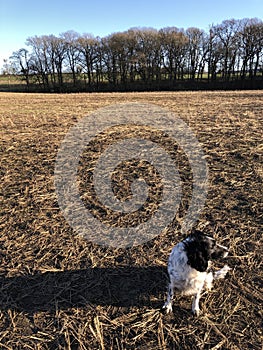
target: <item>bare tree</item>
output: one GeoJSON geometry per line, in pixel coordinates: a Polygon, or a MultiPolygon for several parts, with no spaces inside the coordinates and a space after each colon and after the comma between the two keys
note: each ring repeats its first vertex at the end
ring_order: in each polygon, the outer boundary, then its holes
{"type": "Polygon", "coordinates": [[[27,88],[29,87],[30,81],[30,58],[28,50],[27,50],[23,48],[19,50],[15,52],[14,51],[10,58],[11,62],[11,66],[13,67],[14,71],[15,74],[22,75],[22,77],[26,82],[27,88]]]}
{"type": "Polygon", "coordinates": [[[137,35],[136,58],[136,71],[141,77],[143,81],[148,82],[155,80],[160,80],[160,67],[162,59],[161,54],[162,49],[160,40],[160,36],[157,30],[150,28],[144,28],[146,29],[141,29],[137,31],[137,35]]]}
{"type": "Polygon", "coordinates": [[[72,77],[74,86],[76,86],[77,82],[77,76],[78,72],[77,67],[79,60],[80,53],[78,47],[78,41],[80,36],[77,32],[70,30],[72,31],[68,31],[61,34],[60,37],[63,41],[65,46],[65,55],[66,63],[68,66],[72,74],[72,77]]]}
{"type": "Polygon", "coordinates": [[[202,68],[200,71],[200,67],[201,61],[204,61],[205,48],[204,47],[204,40],[205,32],[197,28],[188,28],[186,31],[186,35],[188,39],[187,47],[188,63],[188,69],[190,77],[190,79],[194,80],[198,72],[202,71],[202,68]]]}
{"type": "Polygon", "coordinates": [[[127,50],[129,65],[128,70],[130,71],[128,72],[129,76],[130,82],[134,82],[136,78],[136,66],[137,62],[136,53],[137,44],[138,34],[138,29],[137,31],[135,27],[134,29],[130,29],[126,32],[127,42],[127,50]]]}
{"type": "Polygon", "coordinates": [[[235,70],[236,59],[240,44],[240,37],[239,33],[240,33],[241,24],[240,20],[230,19],[232,20],[225,20],[220,24],[214,27],[214,33],[219,40],[219,45],[221,52],[221,62],[222,60],[221,66],[222,78],[227,81],[230,79],[231,75],[235,70]]]}
{"type": "Polygon", "coordinates": [[[209,31],[208,44],[208,56],[207,60],[208,68],[208,83],[211,79],[212,81],[216,80],[218,69],[219,71],[219,64],[221,60],[223,53],[222,46],[218,37],[215,32],[215,27],[211,26],[209,31]]]}
{"type": "Polygon", "coordinates": [[[241,44],[240,48],[242,64],[241,74],[241,78],[245,80],[247,73],[250,78],[256,77],[260,64],[260,60],[262,60],[263,54],[263,23],[261,20],[254,18],[256,19],[249,19],[243,20],[244,24],[244,28],[241,32],[241,44]]]}
{"type": "Polygon", "coordinates": [[[169,75],[169,80],[184,79],[184,70],[186,66],[186,56],[187,46],[188,40],[183,30],[173,27],[163,28],[160,32],[162,39],[163,46],[164,62],[164,66],[169,75]]]}
{"type": "Polygon", "coordinates": [[[95,38],[93,35],[89,34],[83,34],[83,35],[79,37],[77,41],[78,45],[78,49],[80,53],[79,58],[79,62],[87,76],[88,80],[88,85],[90,88],[93,82],[94,82],[96,69],[99,57],[98,52],[100,43],[99,42],[99,38],[95,38]]]}
{"type": "Polygon", "coordinates": [[[34,75],[39,83],[43,85],[44,89],[50,89],[50,62],[49,60],[47,36],[35,36],[27,39],[26,44],[32,48],[31,59],[31,64],[30,66],[32,75],[34,75]]]}
{"type": "Polygon", "coordinates": [[[60,90],[63,88],[63,66],[65,59],[66,50],[66,46],[64,42],[61,38],[56,37],[52,35],[52,36],[49,37],[50,41],[50,52],[52,59],[51,59],[53,78],[54,76],[54,84],[57,85],[57,83],[60,90]],[[57,75],[57,80],[56,78],[57,75]]]}
{"type": "Polygon", "coordinates": [[[103,64],[102,68],[103,70],[105,66],[105,72],[108,80],[110,84],[116,86],[118,82],[118,76],[117,55],[117,51],[118,49],[114,39],[111,35],[107,37],[103,38],[101,42],[102,46],[102,64],[103,64]]]}

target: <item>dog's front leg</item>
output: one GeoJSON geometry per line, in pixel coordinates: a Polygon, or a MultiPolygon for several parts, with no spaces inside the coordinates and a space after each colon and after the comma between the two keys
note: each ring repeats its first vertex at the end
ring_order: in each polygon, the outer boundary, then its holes
{"type": "Polygon", "coordinates": [[[199,316],[200,312],[199,301],[200,301],[201,293],[201,289],[199,292],[194,295],[192,305],[192,311],[193,315],[198,316],[199,316]]]}
{"type": "Polygon", "coordinates": [[[167,313],[173,312],[172,311],[172,306],[174,295],[174,285],[171,283],[169,283],[168,289],[167,300],[163,307],[164,310],[165,308],[167,313]]]}

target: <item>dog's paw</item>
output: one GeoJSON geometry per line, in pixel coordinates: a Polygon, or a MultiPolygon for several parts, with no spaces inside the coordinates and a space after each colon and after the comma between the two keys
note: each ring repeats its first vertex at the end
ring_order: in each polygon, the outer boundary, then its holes
{"type": "Polygon", "coordinates": [[[162,309],[168,314],[172,312],[172,304],[170,303],[165,303],[162,309]]]}
{"type": "Polygon", "coordinates": [[[198,317],[200,314],[200,309],[198,308],[194,308],[196,309],[192,309],[192,315],[196,317],[198,317]]]}

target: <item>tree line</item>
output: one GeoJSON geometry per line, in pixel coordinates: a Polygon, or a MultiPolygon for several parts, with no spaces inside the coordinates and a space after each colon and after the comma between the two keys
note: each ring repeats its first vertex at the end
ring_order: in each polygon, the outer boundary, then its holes
{"type": "Polygon", "coordinates": [[[133,28],[123,32],[117,32],[102,38],[87,34],[80,34],[74,31],[68,31],[57,36],[53,35],[33,36],[26,40],[27,49],[23,48],[13,53],[9,62],[9,70],[23,79],[28,90],[36,89],[46,91],[115,91],[144,90],[192,88],[247,87],[262,87],[263,79],[263,22],[258,18],[240,20],[230,19],[216,25],[210,25],[208,32],[197,28],[180,29],[175,27],[169,27],[158,30],[151,28],[133,28]]]}

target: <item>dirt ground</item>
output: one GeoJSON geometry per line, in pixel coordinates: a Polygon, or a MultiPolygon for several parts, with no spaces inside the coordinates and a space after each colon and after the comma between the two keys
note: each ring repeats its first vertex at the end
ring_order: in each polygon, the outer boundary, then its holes
{"type": "MultiPolygon", "coordinates": [[[[262,231],[263,215],[262,211],[263,149],[262,137],[263,127],[263,91],[240,92],[115,93],[55,95],[0,93],[1,148],[0,295],[0,349],[115,349],[119,350],[130,349],[234,349],[262,349],[262,231]],[[54,170],[58,149],[69,128],[82,118],[104,106],[125,102],[146,102],[166,108],[186,122],[196,136],[203,148],[209,169],[209,185],[207,199],[197,226],[216,237],[221,243],[230,247],[230,252],[227,262],[232,270],[224,281],[216,283],[213,290],[201,298],[201,314],[197,319],[191,315],[191,300],[187,297],[179,297],[175,302],[172,316],[159,312],[165,300],[167,280],[166,267],[168,256],[173,246],[181,239],[180,222],[186,211],[191,189],[187,184],[191,176],[187,161],[181,165],[181,175],[186,183],[184,190],[184,200],[172,223],[158,236],[142,245],[125,249],[104,247],[93,243],[77,235],[68,224],[59,208],[54,185],[54,170]]],[[[102,135],[96,142],[95,149],[86,148],[86,157],[79,170],[81,192],[89,191],[92,199],[86,206],[93,207],[94,215],[102,209],[97,206],[93,197],[91,179],[87,174],[88,166],[91,171],[102,143],[110,144],[117,134],[102,135]]],[[[116,195],[129,197],[130,181],[122,182],[121,176],[122,170],[128,177],[127,169],[134,171],[138,164],[128,163],[118,169],[115,180],[117,184],[116,195]]],[[[160,186],[153,183],[150,202],[158,205],[160,186]]],[[[172,155],[176,158],[176,145],[155,135],[157,141],[167,142],[172,155]]],[[[151,174],[151,169],[143,163],[143,174],[151,174]]],[[[153,181],[158,182],[158,176],[153,174],[153,181]]],[[[118,134],[125,135],[125,130],[118,130],[118,134]]],[[[116,220],[109,217],[114,226],[116,220]]]]}

